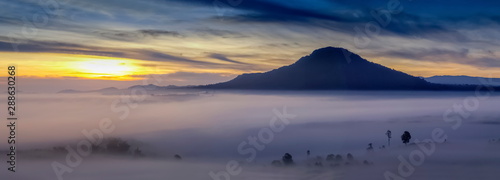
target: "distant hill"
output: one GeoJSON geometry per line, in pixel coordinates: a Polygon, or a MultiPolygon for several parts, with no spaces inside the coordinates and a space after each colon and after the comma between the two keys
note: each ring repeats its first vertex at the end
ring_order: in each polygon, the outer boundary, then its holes
{"type": "Polygon", "coordinates": [[[353,53],[343,48],[326,47],[314,51],[310,55],[303,57],[292,65],[286,66],[264,73],[256,73],[239,75],[235,79],[225,82],[202,86],[198,86],[198,88],[218,89],[273,89],[296,90],[316,90],[329,89],[352,90],[472,90],[476,87],[468,86],[459,86],[435,84],[428,82],[422,78],[412,76],[408,74],[368,61],[353,53]]]}
{"type": "Polygon", "coordinates": [[[460,85],[481,85],[483,84],[493,86],[500,86],[500,78],[487,78],[481,77],[461,76],[435,76],[431,77],[425,78],[426,81],[433,83],[441,84],[460,85]]]}
{"type": "Polygon", "coordinates": [[[113,87],[107,87],[109,88],[105,88],[96,90],[83,91],[70,89],[64,90],[59,91],[58,93],[90,93],[94,92],[103,93],[109,93],[118,91],[120,89],[113,87]]]}
{"type": "Polygon", "coordinates": [[[132,86],[128,88],[129,90],[137,88],[144,88],[146,90],[162,90],[177,89],[188,88],[191,86],[184,86],[186,87],[180,86],[171,85],[165,86],[159,86],[151,84],[147,84],[149,85],[138,85],[132,86]]]}

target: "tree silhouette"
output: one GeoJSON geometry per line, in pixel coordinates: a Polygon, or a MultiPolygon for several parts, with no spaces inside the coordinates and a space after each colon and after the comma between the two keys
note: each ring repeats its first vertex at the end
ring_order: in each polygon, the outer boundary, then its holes
{"type": "Polygon", "coordinates": [[[347,158],[349,161],[353,161],[354,159],[353,155],[350,153],[348,153],[347,156],[347,158]]]}
{"type": "Polygon", "coordinates": [[[323,161],[322,157],[321,156],[317,156],[315,162],[315,166],[322,167],[323,165],[322,161],[323,161]]]}
{"type": "Polygon", "coordinates": [[[335,155],[333,154],[329,154],[328,156],[327,154],[326,161],[334,161],[335,159],[335,155]]]}
{"type": "Polygon", "coordinates": [[[406,145],[410,142],[411,136],[411,134],[407,131],[405,131],[401,137],[402,140],[405,145],[406,145]]]}
{"type": "Polygon", "coordinates": [[[68,152],[65,147],[61,146],[55,146],[57,147],[53,147],[53,151],[59,153],[67,153],[68,152]]]}
{"type": "Polygon", "coordinates": [[[372,152],[374,149],[372,143],[369,143],[368,146],[367,150],[368,152],[372,152]]]}
{"type": "Polygon", "coordinates": [[[292,155],[291,155],[288,153],[286,153],[282,158],[282,160],[284,164],[285,165],[290,166],[288,165],[292,165],[294,164],[292,155]]]}
{"type": "Polygon", "coordinates": [[[128,152],[130,148],[130,146],[127,142],[122,140],[123,139],[117,138],[113,138],[109,140],[106,146],[106,148],[109,153],[124,154],[128,152]]]}
{"type": "Polygon", "coordinates": [[[177,160],[182,160],[182,157],[180,155],[176,154],[175,156],[174,154],[174,158],[177,160]]]}
{"type": "Polygon", "coordinates": [[[335,156],[335,161],[340,162],[344,161],[343,160],[343,159],[342,155],[338,154],[335,156]]]}
{"type": "Polygon", "coordinates": [[[387,130],[386,134],[388,138],[388,146],[390,146],[390,141],[392,137],[392,132],[389,130],[387,130]]]}
{"type": "Polygon", "coordinates": [[[144,157],[144,155],[141,150],[137,147],[134,151],[134,157],[139,158],[144,157]]]}
{"type": "Polygon", "coordinates": [[[92,152],[93,154],[100,153],[104,151],[104,149],[97,145],[92,144],[91,149],[92,147],[92,152]]]}

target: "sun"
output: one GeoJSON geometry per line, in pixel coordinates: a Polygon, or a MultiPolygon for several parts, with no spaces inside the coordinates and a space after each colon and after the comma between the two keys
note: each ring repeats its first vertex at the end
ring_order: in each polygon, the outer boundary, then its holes
{"type": "Polygon", "coordinates": [[[110,79],[117,79],[130,78],[129,76],[134,74],[138,71],[138,67],[132,62],[126,60],[110,59],[86,59],[84,60],[78,61],[73,64],[73,68],[76,70],[79,75],[87,78],[110,79]]]}

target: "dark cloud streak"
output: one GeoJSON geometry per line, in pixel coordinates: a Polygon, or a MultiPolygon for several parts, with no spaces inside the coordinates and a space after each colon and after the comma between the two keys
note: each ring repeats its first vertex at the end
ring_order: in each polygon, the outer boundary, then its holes
{"type": "MultiPolygon", "coordinates": [[[[155,50],[143,49],[108,48],[68,43],[65,43],[53,41],[39,41],[25,40],[22,44],[17,44],[19,52],[36,53],[46,52],[47,53],[76,54],[124,58],[135,59],[154,62],[173,62],[186,65],[190,67],[195,67],[204,68],[208,67],[215,68],[224,68],[244,70],[246,71],[251,70],[261,70],[266,69],[257,65],[244,63],[232,60],[221,54],[211,54],[209,57],[228,62],[235,63],[233,64],[224,64],[192,59],[185,57],[173,55],[161,52],[155,50]]],[[[7,41],[8,38],[0,36],[0,52],[15,52],[11,42],[7,41]]]]}
{"type": "Polygon", "coordinates": [[[211,58],[212,58],[227,62],[229,62],[239,64],[245,64],[247,63],[238,62],[240,61],[233,60],[224,55],[215,53],[213,53],[208,56],[211,58]]]}
{"type": "Polygon", "coordinates": [[[176,31],[157,30],[153,29],[144,29],[142,30],[130,31],[110,30],[106,30],[94,31],[94,34],[96,34],[100,37],[101,37],[113,40],[124,41],[136,41],[144,39],[149,37],[153,38],[157,38],[161,36],[166,36],[180,38],[186,37],[184,35],[176,31]]]}
{"type": "Polygon", "coordinates": [[[476,58],[470,56],[470,50],[468,49],[453,50],[434,48],[428,49],[407,49],[392,51],[387,51],[379,53],[378,56],[387,56],[393,58],[403,58],[423,61],[436,62],[449,62],[480,67],[500,67],[500,59],[493,57],[486,57],[476,58]]]}

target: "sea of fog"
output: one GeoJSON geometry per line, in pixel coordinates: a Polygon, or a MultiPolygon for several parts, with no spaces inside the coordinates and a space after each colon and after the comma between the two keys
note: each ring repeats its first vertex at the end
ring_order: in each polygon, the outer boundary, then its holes
{"type": "MultiPolygon", "coordinates": [[[[130,91],[111,94],[87,93],[61,94],[20,94],[18,99],[17,146],[16,173],[8,172],[7,156],[0,156],[0,175],[9,179],[19,180],[30,179],[104,179],[108,180],[139,179],[181,179],[185,180],[212,179],[262,179],[266,180],[295,179],[498,179],[500,174],[500,97],[498,93],[480,92],[367,91],[161,91],[130,95],[130,91]],[[83,134],[98,131],[105,138],[120,138],[131,144],[130,153],[139,147],[144,157],[102,154],[80,155],[81,159],[69,159],[78,163],[68,164],[67,152],[55,154],[53,147],[78,147],[78,143],[90,140],[83,134]],[[274,160],[280,160],[285,153],[292,154],[295,165],[290,167],[277,167],[270,164],[274,160]],[[324,160],[328,154],[342,155],[344,160],[335,163],[324,160]],[[410,145],[404,145],[400,138],[404,131],[409,131],[412,136],[410,145]],[[346,161],[347,152],[355,156],[353,161],[346,161]],[[388,146],[387,130],[391,130],[392,137],[388,146]],[[369,142],[373,144],[373,150],[367,150],[369,142]],[[181,156],[182,160],[173,159],[176,154],[181,156]],[[60,169],[54,170],[54,164],[60,169]]],[[[3,154],[8,153],[7,129],[4,125],[0,128],[3,136],[0,145],[3,154]]]]}

